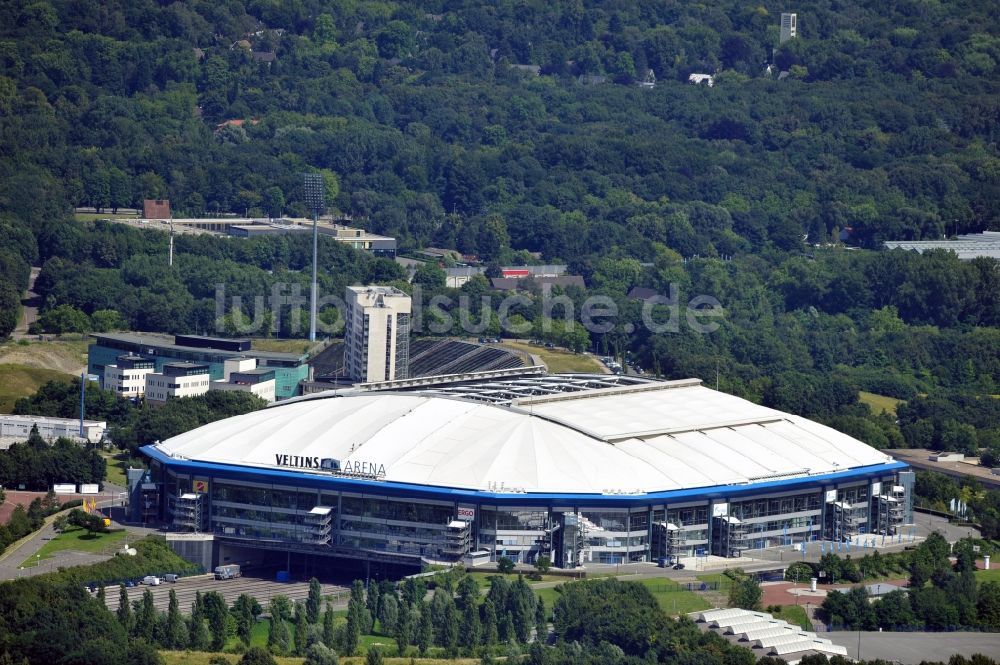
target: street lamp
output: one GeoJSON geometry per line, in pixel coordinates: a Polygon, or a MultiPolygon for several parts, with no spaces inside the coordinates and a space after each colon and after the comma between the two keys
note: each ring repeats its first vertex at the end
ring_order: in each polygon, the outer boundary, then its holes
{"type": "Polygon", "coordinates": [[[313,218],[313,248],[311,294],[309,342],[315,342],[317,325],[317,267],[318,245],[318,212],[325,207],[325,186],[322,174],[316,173],[303,173],[304,196],[307,206],[311,209],[313,218]]]}

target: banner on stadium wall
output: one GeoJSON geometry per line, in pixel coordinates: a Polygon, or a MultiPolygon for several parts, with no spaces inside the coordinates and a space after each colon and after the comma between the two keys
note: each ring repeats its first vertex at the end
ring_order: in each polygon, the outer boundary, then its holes
{"type": "Polygon", "coordinates": [[[713,518],[718,517],[724,517],[728,515],[729,503],[714,503],[712,507],[712,514],[713,518]]]}
{"type": "Polygon", "coordinates": [[[474,521],[475,517],[475,508],[465,508],[459,507],[457,510],[457,519],[463,521],[469,522],[474,521]]]}
{"type": "Polygon", "coordinates": [[[837,489],[826,490],[825,497],[825,503],[834,503],[837,499],[837,489]]]}
{"type": "Polygon", "coordinates": [[[193,480],[192,487],[192,492],[199,494],[207,494],[209,487],[209,483],[208,479],[199,479],[197,478],[193,480]]]}

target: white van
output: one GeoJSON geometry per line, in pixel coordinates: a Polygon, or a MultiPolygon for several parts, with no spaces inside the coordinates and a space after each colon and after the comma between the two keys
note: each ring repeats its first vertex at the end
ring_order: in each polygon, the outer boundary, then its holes
{"type": "Polygon", "coordinates": [[[150,575],[143,578],[142,583],[147,585],[154,586],[160,585],[161,581],[159,577],[150,575]]]}

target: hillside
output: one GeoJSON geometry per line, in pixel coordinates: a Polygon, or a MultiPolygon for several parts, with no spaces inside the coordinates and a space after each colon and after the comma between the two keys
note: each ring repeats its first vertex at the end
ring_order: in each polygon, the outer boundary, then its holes
{"type": "MultiPolygon", "coordinates": [[[[827,422],[874,445],[1000,450],[1000,421],[982,396],[1000,393],[1000,273],[996,259],[959,260],[949,252],[884,252],[882,240],[927,238],[999,228],[1000,16],[980,2],[837,3],[820,0],[796,4],[798,35],[780,44],[781,5],[587,2],[374,2],[86,3],[47,0],[0,5],[0,152],[0,250],[0,336],[33,265],[43,266],[35,286],[42,303],[40,325],[50,332],[127,329],[303,338],[303,311],[260,311],[273,291],[307,293],[311,243],[300,237],[237,239],[187,235],[176,237],[174,267],[166,267],[167,235],[69,214],[76,205],[113,213],[149,198],[169,198],[174,215],[304,215],[301,173],[322,172],[331,211],[368,230],[397,237],[404,252],[432,245],[474,255],[488,267],[529,262],[564,263],[588,285],[555,293],[568,299],[569,321],[556,321],[540,290],[528,288],[502,321],[502,297],[481,280],[449,290],[438,267],[427,263],[415,273],[424,307],[440,296],[431,334],[456,334],[460,295],[469,297],[468,313],[490,337],[517,337],[632,358],[652,374],[714,378],[722,390],[827,422]],[[637,285],[675,296],[676,305],[651,312],[675,323],[659,327],[627,293],[637,285]],[[582,325],[586,298],[609,297],[618,313],[603,325],[582,325]],[[716,301],[722,308],[715,333],[691,323],[696,309],[716,301]],[[858,392],[899,400],[896,417],[858,392]],[[712,86],[689,84],[690,74],[713,74],[712,86]]],[[[324,240],[320,244],[320,292],[336,296],[352,283],[392,283],[411,290],[401,265],[324,240]]],[[[325,307],[323,334],[339,335],[333,307],[325,307]]]]}

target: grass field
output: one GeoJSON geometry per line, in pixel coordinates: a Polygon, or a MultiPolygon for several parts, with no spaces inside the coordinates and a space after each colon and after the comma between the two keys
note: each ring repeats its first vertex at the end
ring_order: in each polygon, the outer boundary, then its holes
{"type": "MultiPolygon", "coordinates": [[[[472,578],[479,584],[481,589],[487,588],[490,584],[490,578],[501,574],[495,571],[470,571],[466,574],[472,578]]],[[[541,582],[564,582],[573,580],[569,576],[562,575],[542,574],[540,580],[532,580],[525,578],[529,585],[541,582]]],[[[510,582],[516,581],[518,573],[512,573],[504,576],[510,582]]]]}
{"type": "Polygon", "coordinates": [[[276,339],[254,338],[251,341],[252,349],[262,351],[284,353],[306,353],[314,345],[305,339],[276,339]]]}
{"type": "Polygon", "coordinates": [[[147,464],[141,459],[132,458],[126,453],[121,453],[106,451],[99,452],[105,459],[107,463],[107,482],[123,487],[127,487],[127,482],[125,469],[129,467],[138,468],[140,467],[145,468],[147,464]]]}
{"type": "MultiPolygon", "coordinates": [[[[177,651],[159,651],[166,665],[208,665],[211,658],[220,654],[207,652],[177,651]]],[[[383,662],[388,665],[478,665],[481,660],[466,658],[449,659],[439,658],[410,658],[385,657],[383,662]]],[[[298,657],[283,657],[275,656],[275,661],[280,665],[301,665],[305,659],[298,657]]],[[[343,665],[363,665],[365,661],[364,656],[354,656],[352,657],[341,657],[338,661],[343,665]]],[[[234,665],[239,662],[241,656],[234,654],[223,655],[234,665]]],[[[495,659],[502,662],[502,657],[495,659]]]]}
{"type": "Polygon", "coordinates": [[[74,213],[74,217],[75,221],[94,221],[100,219],[138,219],[138,214],[112,214],[110,211],[98,214],[96,213],[74,213]]]}
{"type": "Polygon", "coordinates": [[[551,373],[570,373],[574,372],[587,373],[603,373],[606,369],[594,356],[586,354],[577,354],[564,350],[531,345],[522,342],[504,341],[503,346],[522,352],[539,356],[546,365],[551,373]]]}
{"type": "Polygon", "coordinates": [[[1000,582],[1000,568],[994,567],[989,570],[978,570],[974,573],[976,578],[979,583],[992,582],[1000,582]]]}
{"type": "Polygon", "coordinates": [[[886,412],[895,415],[897,407],[903,400],[891,397],[863,391],[859,391],[859,400],[863,403],[868,405],[875,414],[886,412]]]}
{"type": "MultiPolygon", "coordinates": [[[[710,608],[712,606],[707,600],[697,593],[681,589],[680,584],[664,578],[653,578],[633,581],[648,588],[660,607],[669,615],[673,616],[710,608]]],[[[560,592],[553,587],[534,590],[536,595],[544,600],[546,609],[550,614],[553,607],[560,596],[560,592]]]]}
{"type": "Polygon", "coordinates": [[[10,341],[0,345],[0,364],[12,364],[58,370],[68,373],[78,375],[87,364],[87,351],[89,344],[88,337],[80,334],[67,334],[58,338],[45,340],[27,339],[16,342],[10,341]]]}
{"type": "Polygon", "coordinates": [[[67,550],[71,550],[89,553],[100,553],[126,538],[126,531],[117,531],[88,535],[85,530],[78,528],[70,528],[49,541],[33,556],[21,563],[21,567],[30,567],[37,565],[38,561],[51,558],[55,552],[67,550]]]}
{"type": "Polygon", "coordinates": [[[805,630],[811,631],[813,629],[811,623],[808,619],[805,609],[803,607],[795,605],[782,605],[779,612],[772,613],[775,618],[784,620],[791,624],[800,626],[805,630]]]}
{"type": "Polygon", "coordinates": [[[20,364],[0,364],[0,413],[11,413],[17,399],[34,394],[42,385],[52,380],[67,381],[71,379],[72,375],[56,370],[25,366],[20,364]]]}

